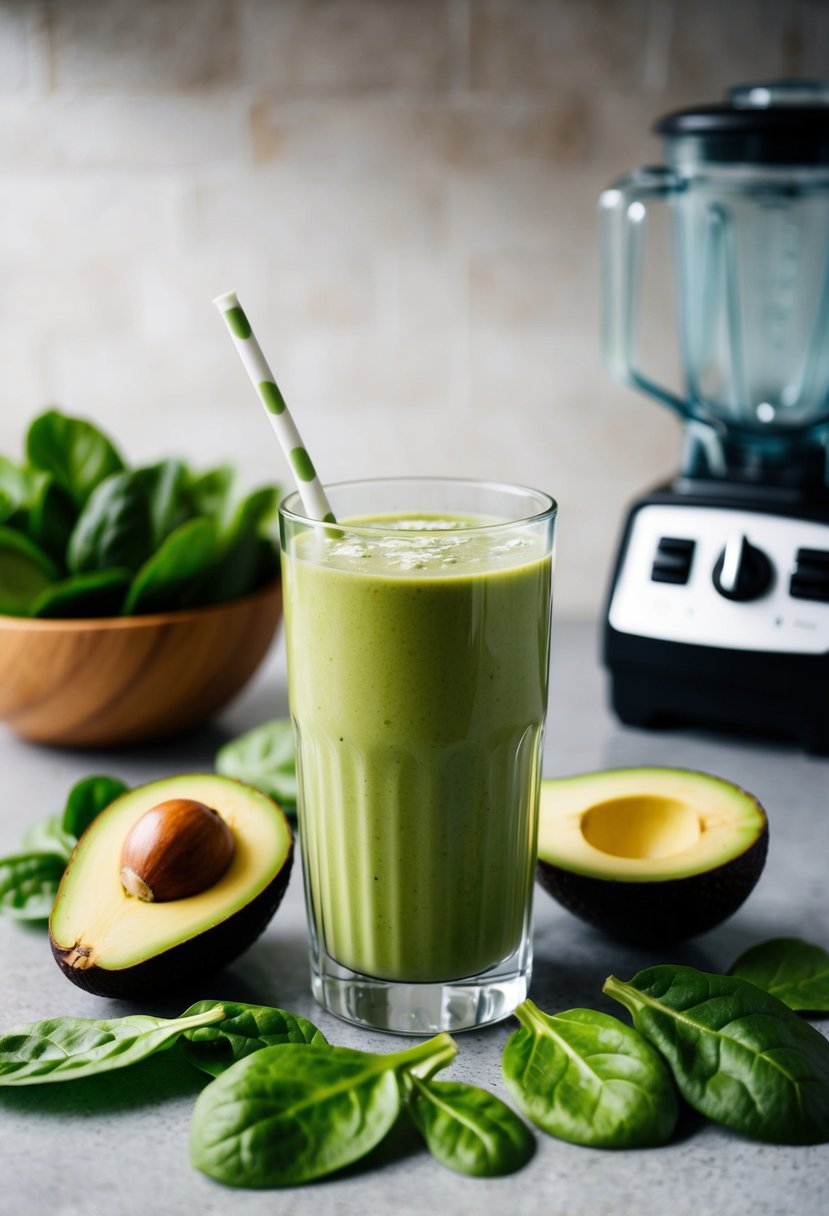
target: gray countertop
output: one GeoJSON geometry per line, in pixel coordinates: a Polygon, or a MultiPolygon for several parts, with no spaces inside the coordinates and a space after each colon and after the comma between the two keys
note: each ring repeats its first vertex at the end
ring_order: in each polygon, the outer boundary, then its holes
{"type": "MultiPolygon", "coordinates": [[[[170,1054],[109,1077],[0,1093],[0,1159],[3,1163],[0,1211],[11,1216],[187,1216],[327,1213],[333,1216],[387,1212],[567,1216],[681,1216],[699,1213],[808,1216],[829,1210],[829,1147],[786,1148],[755,1144],[687,1114],[670,1145],[656,1150],[613,1152],[577,1148],[539,1133],[536,1156],[524,1170],[503,1180],[472,1180],[448,1172],[405,1134],[395,1135],[370,1161],[333,1180],[282,1192],[231,1191],[202,1176],[187,1163],[189,1113],[203,1080],[170,1054]]],[[[774,745],[722,740],[699,733],[654,735],[619,727],[604,706],[604,684],[597,660],[597,629],[567,622],[555,626],[552,697],[545,753],[545,775],[561,775],[597,768],[661,764],[705,770],[728,778],[752,791],[768,810],[772,832],[768,864],[755,893],[729,922],[685,946],[653,953],[613,943],[575,919],[537,889],[533,999],[550,1012],[583,1004],[620,1013],[600,992],[610,971],[623,978],[656,961],[678,961],[722,971],[749,945],[771,936],[799,935],[828,946],[829,762],[774,745]]],[[[309,993],[300,872],[297,866],[286,899],[265,935],[225,973],[208,977],[182,1000],[135,1005],[88,996],[64,980],[51,957],[43,931],[0,921],[0,1027],[56,1015],[114,1016],[139,1010],[171,1016],[199,997],[238,998],[287,1008],[314,1019],[333,1043],[386,1052],[399,1040],[353,1028],[319,1011],[309,993]]],[[[134,752],[76,753],[33,747],[0,733],[0,765],[6,788],[0,819],[0,854],[14,851],[26,824],[60,808],[72,782],[92,772],[109,772],[132,784],[174,773],[210,769],[216,748],[227,738],[286,710],[283,654],[279,646],[250,687],[213,726],[183,741],[134,752]]],[[[449,1075],[500,1091],[500,1051],[515,1022],[459,1035],[460,1055],[449,1075]]]]}

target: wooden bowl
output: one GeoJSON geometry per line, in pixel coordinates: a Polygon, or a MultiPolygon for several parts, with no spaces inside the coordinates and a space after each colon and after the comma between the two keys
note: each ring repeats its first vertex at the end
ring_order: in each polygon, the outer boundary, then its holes
{"type": "Polygon", "coordinates": [[[40,620],[0,616],[0,716],[19,737],[38,742],[79,747],[110,747],[143,743],[175,735],[205,722],[244,686],[261,662],[273,638],[282,611],[281,583],[277,582],[250,596],[215,607],[145,616],[75,620],[40,620]]]}

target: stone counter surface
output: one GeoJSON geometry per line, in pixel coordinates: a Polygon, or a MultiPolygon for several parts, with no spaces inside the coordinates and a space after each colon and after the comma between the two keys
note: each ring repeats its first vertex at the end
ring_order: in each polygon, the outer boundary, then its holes
{"type": "MultiPolygon", "coordinates": [[[[582,1149],[539,1134],[536,1156],[524,1170],[508,1178],[480,1181],[449,1173],[410,1136],[396,1133],[373,1157],[334,1179],[279,1192],[231,1191],[196,1172],[187,1161],[189,1114],[204,1080],[170,1054],[164,1054],[134,1069],[75,1083],[0,1092],[0,1211],[6,1216],[271,1216],[367,1216],[394,1211],[415,1216],[542,1216],[688,1216],[715,1211],[718,1216],[812,1216],[829,1210],[829,1146],[794,1148],[755,1144],[686,1113],[670,1145],[659,1149],[617,1152],[582,1149]]],[[[624,979],[653,962],[676,961],[722,971],[748,946],[771,936],[798,935],[828,946],[829,762],[785,748],[694,733],[653,735],[620,727],[604,707],[604,679],[597,662],[597,630],[591,625],[562,623],[555,626],[552,703],[545,753],[545,775],[563,775],[598,768],[662,764],[706,770],[734,781],[755,793],[770,814],[771,840],[767,869],[750,900],[727,924],[683,946],[654,953],[614,943],[575,919],[537,889],[533,999],[548,1012],[588,1005],[626,1016],[600,993],[610,971],[624,979]]],[[[69,985],[53,962],[42,930],[0,921],[0,1027],[56,1015],[113,1016],[140,1011],[172,1016],[203,996],[279,1005],[316,1020],[331,1042],[371,1050],[390,1051],[410,1041],[357,1029],[319,1011],[309,993],[301,877],[297,865],[284,903],[265,935],[236,963],[173,1001],[154,1000],[142,1005],[94,998],[69,985]]],[[[284,657],[280,646],[255,681],[215,725],[189,739],[149,749],[111,754],[75,753],[33,747],[0,733],[0,767],[5,782],[0,821],[0,854],[15,851],[25,825],[60,808],[70,784],[86,774],[105,771],[134,784],[177,772],[207,770],[220,743],[267,718],[286,713],[284,657]]],[[[457,1036],[461,1052],[448,1075],[504,1093],[500,1077],[500,1051],[515,1022],[457,1036]]]]}

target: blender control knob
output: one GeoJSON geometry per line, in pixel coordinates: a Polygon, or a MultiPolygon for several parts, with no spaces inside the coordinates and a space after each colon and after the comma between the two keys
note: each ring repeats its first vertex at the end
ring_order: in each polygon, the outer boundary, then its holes
{"type": "Polygon", "coordinates": [[[748,601],[761,597],[772,583],[772,564],[763,551],[749,543],[745,535],[737,533],[729,538],[714,567],[712,578],[717,591],[726,598],[735,601],[748,601]]]}

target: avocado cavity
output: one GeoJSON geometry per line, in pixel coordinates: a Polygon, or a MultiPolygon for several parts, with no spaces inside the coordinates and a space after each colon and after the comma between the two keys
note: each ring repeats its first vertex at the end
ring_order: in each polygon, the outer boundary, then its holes
{"type": "Polygon", "coordinates": [[[651,860],[671,856],[697,844],[704,829],[698,812],[688,804],[659,795],[641,795],[612,799],[593,806],[585,812],[581,820],[581,830],[586,842],[598,851],[618,857],[651,860]]]}

